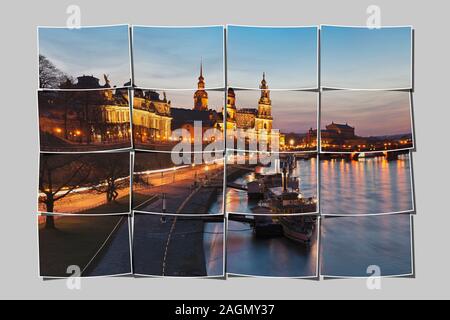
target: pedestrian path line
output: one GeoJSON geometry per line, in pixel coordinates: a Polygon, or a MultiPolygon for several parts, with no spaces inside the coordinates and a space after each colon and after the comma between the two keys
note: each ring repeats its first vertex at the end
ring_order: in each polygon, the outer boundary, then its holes
{"type": "Polygon", "coordinates": [[[166,263],[168,252],[168,250],[173,232],[174,232],[176,223],[177,221],[177,217],[175,217],[172,224],[171,228],[169,232],[166,244],[165,249],[163,260],[162,271],[162,276],[165,276],[166,268],[166,263]]]}
{"type": "Polygon", "coordinates": [[[198,192],[202,187],[200,186],[192,192],[191,193],[183,202],[179,207],[176,212],[176,214],[180,214],[181,212],[189,201],[191,200],[194,195],[198,193],[198,192]]]}
{"type": "Polygon", "coordinates": [[[109,241],[110,239],[118,228],[121,223],[125,217],[122,216],[117,223],[114,228],[111,232],[98,250],[91,259],[82,270],[80,275],[83,275],[84,273],[92,263],[97,257],[104,248],[109,241]]]}
{"type": "Polygon", "coordinates": [[[158,195],[155,195],[151,196],[151,197],[140,204],[138,206],[134,207],[134,210],[136,210],[140,207],[141,207],[145,204],[146,204],[151,201],[156,199],[157,197],[158,199],[158,195]]]}
{"type": "MultiPolygon", "coordinates": [[[[184,200],[182,204],[181,204],[176,212],[176,214],[180,214],[181,212],[189,201],[191,200],[193,196],[197,194],[204,186],[200,185],[197,189],[193,190],[189,196],[184,200]]],[[[214,179],[222,172],[218,172],[218,173],[213,174],[209,179],[214,179]]]]}
{"type": "MultiPolygon", "coordinates": [[[[162,266],[162,276],[165,276],[167,264],[167,259],[169,246],[171,241],[172,235],[174,232],[178,216],[175,216],[170,230],[168,236],[166,244],[164,251],[164,254],[162,266]]],[[[204,186],[200,186],[192,192],[191,193],[183,202],[179,207],[177,211],[176,210],[176,214],[179,214],[194,195],[198,193],[203,187],[204,186]]],[[[214,179],[220,172],[219,173],[212,175],[214,179]]]]}

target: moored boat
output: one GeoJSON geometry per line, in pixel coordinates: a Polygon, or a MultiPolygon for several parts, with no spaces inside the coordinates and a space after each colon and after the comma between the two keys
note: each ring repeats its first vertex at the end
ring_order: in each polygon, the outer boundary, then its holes
{"type": "Polygon", "coordinates": [[[317,219],[315,216],[284,216],[278,218],[278,221],[281,225],[283,229],[283,234],[288,238],[294,241],[309,245],[312,242],[317,219]]]}

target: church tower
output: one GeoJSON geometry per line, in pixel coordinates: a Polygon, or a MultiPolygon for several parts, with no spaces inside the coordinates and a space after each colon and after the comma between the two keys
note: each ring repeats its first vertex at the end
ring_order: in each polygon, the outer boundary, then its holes
{"type": "Polygon", "coordinates": [[[208,109],[208,95],[205,89],[205,83],[203,75],[203,68],[202,63],[201,61],[200,68],[200,75],[198,79],[198,89],[195,93],[194,96],[194,108],[192,109],[199,111],[207,111],[208,109]]]}
{"type": "Polygon", "coordinates": [[[227,130],[232,130],[236,129],[236,116],[237,112],[236,103],[236,98],[234,90],[232,88],[228,88],[227,96],[227,100],[226,111],[227,112],[226,117],[224,116],[227,130]]]}
{"type": "Polygon", "coordinates": [[[261,91],[261,96],[258,102],[258,110],[256,122],[256,130],[265,130],[269,131],[272,130],[272,119],[273,121],[271,110],[272,109],[270,97],[270,92],[265,77],[265,73],[263,73],[263,78],[259,87],[261,91]]]}
{"type": "Polygon", "coordinates": [[[236,122],[235,121],[236,119],[236,114],[237,110],[236,105],[236,98],[234,90],[231,88],[228,89],[227,98],[227,114],[228,112],[227,120],[236,122]]]}

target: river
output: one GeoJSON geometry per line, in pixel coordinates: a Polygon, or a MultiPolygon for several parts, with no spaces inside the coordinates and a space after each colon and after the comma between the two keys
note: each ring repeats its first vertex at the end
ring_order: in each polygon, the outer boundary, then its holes
{"type": "MultiPolygon", "coordinates": [[[[413,209],[413,200],[411,184],[411,165],[408,155],[401,155],[399,159],[389,161],[382,157],[368,158],[357,161],[350,161],[338,159],[320,161],[322,191],[320,197],[322,213],[357,214],[368,214],[367,217],[338,217],[323,218],[321,244],[323,273],[332,276],[367,276],[367,266],[372,265],[380,266],[382,275],[408,274],[412,272],[411,234],[410,215],[373,216],[369,214],[405,211],[413,209]]],[[[282,237],[278,238],[262,239],[256,238],[247,224],[231,220],[234,215],[230,214],[227,249],[227,272],[257,276],[306,277],[315,275],[318,258],[316,242],[309,248],[282,237]]],[[[300,189],[305,197],[317,196],[317,159],[299,159],[294,174],[300,178],[300,189]]],[[[249,202],[245,190],[227,189],[226,206],[228,212],[250,213],[255,203],[249,202]]],[[[234,181],[241,184],[255,179],[254,173],[248,173],[234,181]]]]}

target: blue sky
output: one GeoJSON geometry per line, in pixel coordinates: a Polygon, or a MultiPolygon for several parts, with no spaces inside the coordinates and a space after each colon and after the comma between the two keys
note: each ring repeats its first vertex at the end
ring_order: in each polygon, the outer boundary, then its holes
{"type": "Polygon", "coordinates": [[[130,73],[129,36],[127,25],[122,26],[102,27],[93,27],[77,29],[55,28],[39,28],[39,53],[47,57],[55,66],[69,75],[75,78],[82,75],[92,75],[100,79],[103,85],[103,74],[108,74],[112,85],[121,86],[130,80],[130,73]]]}
{"type": "Polygon", "coordinates": [[[321,85],[325,87],[337,87],[344,88],[367,89],[410,88],[411,79],[411,27],[405,27],[374,29],[362,28],[323,26],[321,30],[321,85]]]}
{"type": "Polygon", "coordinates": [[[296,28],[290,27],[273,28],[267,27],[250,27],[228,26],[227,43],[228,82],[231,87],[258,88],[263,72],[265,72],[271,89],[293,89],[317,87],[317,27],[311,27],[296,28]]]}
{"type": "Polygon", "coordinates": [[[207,88],[224,87],[224,68],[223,27],[190,27],[186,28],[178,27],[133,27],[133,44],[135,83],[138,87],[151,88],[180,89],[193,89],[197,87],[201,59],[203,63],[203,74],[207,88]]]}
{"type": "Polygon", "coordinates": [[[334,121],[336,123],[347,123],[351,126],[355,127],[356,134],[360,136],[379,136],[411,133],[411,118],[410,93],[399,91],[324,91],[321,97],[321,128],[324,130],[326,125],[334,121]]]}

